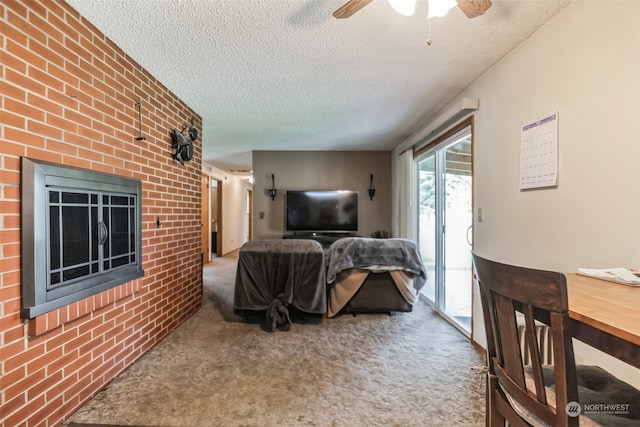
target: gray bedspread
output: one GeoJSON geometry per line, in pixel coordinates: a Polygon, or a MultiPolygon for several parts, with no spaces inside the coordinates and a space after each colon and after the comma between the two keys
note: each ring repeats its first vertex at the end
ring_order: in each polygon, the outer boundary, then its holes
{"type": "Polygon", "coordinates": [[[348,237],[336,241],[330,246],[328,254],[328,261],[327,282],[330,284],[334,282],[341,271],[353,268],[375,271],[383,271],[402,270],[409,276],[414,278],[414,287],[418,292],[426,282],[426,275],[419,250],[416,244],[412,240],[397,238],[383,239],[352,237],[348,237]]]}
{"type": "Polygon", "coordinates": [[[312,240],[292,239],[282,240],[267,240],[246,242],[240,249],[234,291],[234,311],[241,315],[245,310],[256,311],[266,311],[263,329],[270,330],[276,329],[287,330],[290,322],[287,307],[291,305],[303,312],[313,314],[326,314],[326,273],[324,259],[324,252],[320,243],[312,240]]]}

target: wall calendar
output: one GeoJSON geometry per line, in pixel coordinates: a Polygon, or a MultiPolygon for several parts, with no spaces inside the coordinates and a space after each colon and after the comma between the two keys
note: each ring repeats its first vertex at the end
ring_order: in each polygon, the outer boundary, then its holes
{"type": "Polygon", "coordinates": [[[521,138],[520,171],[520,181],[519,186],[520,190],[550,187],[556,187],[558,184],[558,111],[552,114],[528,124],[522,125],[521,138]]]}

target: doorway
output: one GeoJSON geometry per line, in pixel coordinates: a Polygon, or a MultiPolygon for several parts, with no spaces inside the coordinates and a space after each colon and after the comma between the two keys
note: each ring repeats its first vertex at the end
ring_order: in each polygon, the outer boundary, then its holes
{"type": "Polygon", "coordinates": [[[472,327],[472,260],[471,256],[473,228],[472,122],[465,122],[416,153],[416,158],[418,173],[418,241],[427,273],[427,284],[421,292],[434,307],[438,311],[466,334],[470,335],[472,327]]]}
{"type": "Polygon", "coordinates": [[[211,255],[209,235],[209,219],[210,215],[209,204],[210,189],[209,188],[209,175],[203,174],[201,178],[201,249],[203,256],[203,263],[208,264],[211,260],[211,255]]]}
{"type": "Polygon", "coordinates": [[[248,189],[246,193],[246,198],[245,221],[245,225],[244,223],[245,229],[246,241],[253,241],[253,234],[252,211],[253,197],[252,190],[248,189]]]}
{"type": "Polygon", "coordinates": [[[222,256],[222,247],[221,243],[222,233],[222,181],[218,180],[214,178],[210,178],[210,182],[211,192],[210,196],[211,228],[211,233],[210,237],[211,243],[211,249],[212,257],[217,257],[222,256]]]}

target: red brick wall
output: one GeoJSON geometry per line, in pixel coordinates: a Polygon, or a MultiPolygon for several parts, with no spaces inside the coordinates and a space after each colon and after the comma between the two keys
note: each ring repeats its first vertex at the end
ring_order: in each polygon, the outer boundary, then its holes
{"type": "Polygon", "coordinates": [[[192,123],[201,131],[201,119],[197,114],[64,2],[47,0],[37,1],[0,0],[1,92],[0,167],[0,421],[2,426],[55,426],[199,308],[202,288],[200,236],[201,182],[201,139],[194,145],[194,159],[183,166],[172,159],[170,130],[192,123]],[[26,322],[20,319],[20,162],[22,156],[140,179],[143,187],[143,259],[144,277],[26,322]],[[133,140],[138,134],[137,101],[141,101],[143,142],[133,140]]]}

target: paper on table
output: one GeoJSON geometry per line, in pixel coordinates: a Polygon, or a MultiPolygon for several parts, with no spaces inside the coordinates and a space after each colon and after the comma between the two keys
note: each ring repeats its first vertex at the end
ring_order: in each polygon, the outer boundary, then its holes
{"type": "Polygon", "coordinates": [[[624,268],[593,269],[579,268],[577,273],[584,275],[602,279],[630,285],[640,285],[640,277],[636,274],[628,269],[624,268]]]}

